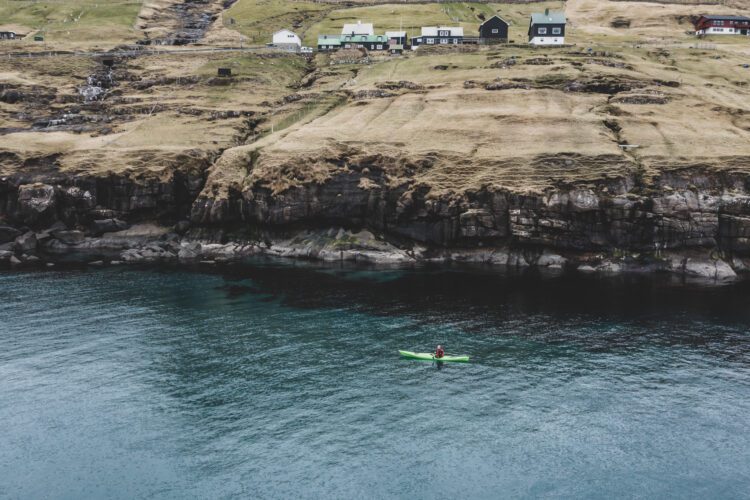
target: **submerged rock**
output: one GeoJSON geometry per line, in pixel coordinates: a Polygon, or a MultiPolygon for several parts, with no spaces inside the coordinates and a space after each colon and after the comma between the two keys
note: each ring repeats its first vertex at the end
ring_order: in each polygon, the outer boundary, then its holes
{"type": "Polygon", "coordinates": [[[67,245],[76,245],[83,242],[85,238],[85,234],[81,231],[75,230],[65,230],[61,231],[57,231],[53,232],[53,236],[61,242],[67,245]]]}
{"type": "Polygon", "coordinates": [[[110,219],[94,220],[91,226],[93,233],[97,235],[125,230],[129,228],[129,224],[124,221],[114,218],[110,219]]]}

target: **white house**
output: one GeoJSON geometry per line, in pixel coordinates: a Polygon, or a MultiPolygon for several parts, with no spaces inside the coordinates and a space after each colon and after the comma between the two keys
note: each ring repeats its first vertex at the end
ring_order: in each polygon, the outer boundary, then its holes
{"type": "Polygon", "coordinates": [[[548,45],[563,45],[565,41],[566,17],[564,12],[552,12],[547,8],[544,13],[532,13],[529,28],[529,44],[537,46],[548,45]]]}
{"type": "Polygon", "coordinates": [[[344,24],[341,34],[345,36],[346,35],[355,35],[374,36],[374,28],[372,23],[363,23],[359,21],[355,24],[344,24]]]}
{"type": "Polygon", "coordinates": [[[295,33],[287,29],[283,29],[273,34],[272,45],[276,47],[288,50],[299,51],[302,45],[302,42],[299,36],[295,33]]]}
{"type": "Polygon", "coordinates": [[[420,36],[412,39],[412,47],[415,49],[421,45],[458,45],[463,43],[464,35],[464,31],[462,27],[422,27],[420,36]]]}
{"type": "Polygon", "coordinates": [[[696,33],[697,36],[711,35],[743,35],[750,36],[750,18],[745,16],[725,15],[703,15],[695,21],[696,33]]]}

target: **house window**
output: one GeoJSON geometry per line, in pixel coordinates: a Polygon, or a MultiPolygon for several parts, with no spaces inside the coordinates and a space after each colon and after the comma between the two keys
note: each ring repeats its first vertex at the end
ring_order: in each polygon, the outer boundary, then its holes
{"type": "Polygon", "coordinates": [[[453,44],[458,44],[458,39],[453,39],[453,44]]]}
{"type": "Polygon", "coordinates": [[[435,40],[431,38],[428,38],[426,42],[428,43],[426,44],[434,44],[435,40]]]}
{"type": "Polygon", "coordinates": [[[723,26],[723,21],[719,20],[714,20],[713,23],[714,26],[723,26]]]}
{"type": "Polygon", "coordinates": [[[377,50],[382,50],[383,46],[379,44],[378,46],[377,44],[377,50]]]}
{"type": "Polygon", "coordinates": [[[350,49],[351,47],[351,45],[350,44],[346,44],[345,47],[346,49],[350,49]]]}
{"type": "Polygon", "coordinates": [[[546,27],[544,28],[538,28],[538,34],[541,35],[546,35],[547,33],[547,29],[546,27]]]}
{"type": "Polygon", "coordinates": [[[499,29],[493,29],[491,30],[492,34],[497,34],[499,33],[499,29]]]}
{"type": "Polygon", "coordinates": [[[552,28],[552,33],[553,35],[557,35],[561,34],[561,28],[557,27],[558,28],[552,28]]]}
{"type": "Polygon", "coordinates": [[[443,44],[447,44],[448,42],[448,40],[444,38],[440,40],[440,43],[443,44]]]}
{"type": "Polygon", "coordinates": [[[450,36],[450,32],[446,30],[441,30],[438,35],[441,37],[445,37],[450,36]]]}

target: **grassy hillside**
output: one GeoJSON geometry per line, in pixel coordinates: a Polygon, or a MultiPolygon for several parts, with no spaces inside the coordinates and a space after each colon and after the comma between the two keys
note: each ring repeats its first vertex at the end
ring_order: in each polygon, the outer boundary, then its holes
{"type": "Polygon", "coordinates": [[[89,42],[92,46],[109,43],[136,40],[139,34],[134,27],[135,21],[142,4],[142,0],[67,0],[63,1],[7,0],[0,3],[0,23],[19,26],[30,32],[38,32],[44,35],[47,43],[72,42],[89,42]]]}
{"type": "MultiPolygon", "coordinates": [[[[565,5],[570,24],[567,39],[571,47],[534,50],[523,43],[529,13],[563,5],[557,1],[517,4],[468,2],[376,4],[240,0],[220,16],[202,45],[235,45],[241,34],[265,44],[275,29],[295,26],[311,45],[318,33],[338,33],[345,22],[373,22],[379,31],[431,24],[462,24],[473,35],[482,19],[496,12],[512,22],[511,37],[517,42],[507,46],[421,49],[402,57],[376,56],[368,65],[333,65],[325,54],[311,59],[268,51],[200,53],[171,48],[177,52],[118,58],[113,75],[114,84],[102,101],[85,102],[79,91],[92,73],[100,78],[106,71],[94,57],[0,58],[0,128],[5,140],[0,148],[3,172],[13,171],[27,161],[54,156],[68,170],[151,172],[178,160],[186,150],[225,156],[212,173],[212,185],[225,192],[228,183],[249,181],[248,156],[258,160],[253,176],[265,176],[279,187],[328,173],[327,157],[387,157],[396,183],[404,164],[431,164],[413,175],[433,190],[462,190],[489,183],[519,190],[540,190],[559,182],[583,182],[632,170],[645,176],[691,164],[750,170],[740,159],[750,157],[750,69],[750,38],[728,37],[698,41],[687,34],[690,16],[703,12],[750,12],[723,6],[593,0],[568,0],[565,5]],[[232,68],[233,78],[216,78],[219,67],[232,68]],[[623,144],[640,146],[624,151],[623,144]]],[[[69,27],[73,38],[88,47],[132,41],[170,17],[170,1],[151,2],[138,18],[139,29],[132,27],[141,3],[77,0],[54,3],[10,0],[0,7],[12,23],[46,27],[49,46],[69,27]]],[[[0,43],[0,52],[32,46],[32,42],[0,43]]]]}

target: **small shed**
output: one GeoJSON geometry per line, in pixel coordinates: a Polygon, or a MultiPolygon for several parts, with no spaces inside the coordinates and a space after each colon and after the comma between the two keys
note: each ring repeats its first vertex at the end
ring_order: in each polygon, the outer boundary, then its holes
{"type": "Polygon", "coordinates": [[[0,31],[0,40],[15,40],[16,38],[16,33],[12,31],[0,31]]]}
{"type": "Polygon", "coordinates": [[[403,46],[408,45],[408,37],[406,31],[386,31],[385,35],[391,45],[401,45],[403,46]]]}
{"type": "Polygon", "coordinates": [[[218,68],[218,76],[221,77],[230,77],[232,76],[232,72],[231,68],[218,68]]]}
{"type": "Polygon", "coordinates": [[[502,42],[507,42],[508,39],[509,23],[496,14],[494,16],[482,23],[479,28],[480,38],[483,43],[502,42]]]}
{"type": "Polygon", "coordinates": [[[41,35],[35,35],[33,38],[34,41],[37,42],[42,42],[44,41],[44,37],[41,35]]]}

